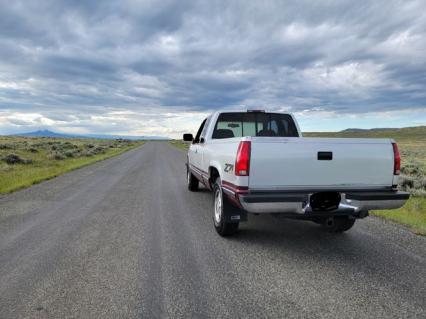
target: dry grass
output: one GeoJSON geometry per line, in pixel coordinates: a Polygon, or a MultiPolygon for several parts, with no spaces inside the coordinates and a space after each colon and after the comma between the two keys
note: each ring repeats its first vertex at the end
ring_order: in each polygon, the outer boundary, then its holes
{"type": "Polygon", "coordinates": [[[176,147],[182,150],[186,151],[188,150],[191,143],[190,142],[186,142],[179,140],[173,140],[169,142],[171,143],[171,144],[176,147]]]}

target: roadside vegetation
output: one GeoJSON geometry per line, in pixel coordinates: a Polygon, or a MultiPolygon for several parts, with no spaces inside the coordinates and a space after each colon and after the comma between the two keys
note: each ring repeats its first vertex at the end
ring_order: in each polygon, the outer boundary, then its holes
{"type": "Polygon", "coordinates": [[[125,140],[121,139],[115,140],[81,139],[45,138],[36,138],[8,136],[0,136],[0,194],[8,193],[56,176],[72,170],[122,153],[138,146],[144,142],[125,140]]]}
{"type": "Polygon", "coordinates": [[[176,147],[182,150],[187,151],[189,149],[189,145],[192,143],[188,142],[185,142],[181,140],[174,140],[170,141],[171,144],[176,147]]]}
{"type": "MultiPolygon", "coordinates": [[[[371,214],[403,224],[409,227],[414,232],[426,236],[426,126],[409,128],[395,129],[359,130],[349,130],[341,132],[310,132],[302,134],[306,137],[334,137],[357,138],[392,138],[397,142],[402,160],[401,175],[399,183],[399,189],[410,192],[411,197],[404,207],[394,210],[371,211],[371,214]]],[[[190,145],[186,142],[175,140],[170,143],[183,150],[187,150],[190,145]]]]}

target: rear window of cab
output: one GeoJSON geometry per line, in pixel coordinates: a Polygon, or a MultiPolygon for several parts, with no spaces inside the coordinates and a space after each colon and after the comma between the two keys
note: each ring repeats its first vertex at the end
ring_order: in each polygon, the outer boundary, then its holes
{"type": "Polygon", "coordinates": [[[292,117],[288,114],[270,113],[262,113],[258,112],[254,113],[245,113],[221,113],[218,118],[212,136],[213,139],[220,139],[237,137],[252,136],[277,137],[298,137],[298,132],[292,117]]]}

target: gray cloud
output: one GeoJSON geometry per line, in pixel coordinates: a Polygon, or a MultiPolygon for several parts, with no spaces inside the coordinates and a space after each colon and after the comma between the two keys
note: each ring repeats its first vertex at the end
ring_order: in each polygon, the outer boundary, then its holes
{"type": "MultiPolygon", "coordinates": [[[[220,108],[243,106],[252,107],[264,106],[275,109],[284,108],[297,112],[320,109],[326,112],[357,114],[411,109],[424,111],[426,107],[426,5],[424,1],[326,1],[267,1],[263,2],[229,1],[198,2],[194,1],[47,1],[37,2],[0,0],[0,110],[15,115],[7,122],[14,127],[29,124],[28,120],[16,118],[21,114],[36,113],[47,120],[31,121],[36,125],[41,123],[100,130],[99,126],[90,123],[91,118],[116,110],[155,114],[152,126],[166,131],[172,128],[160,123],[162,113],[205,112],[220,108]]],[[[121,119],[123,130],[129,120],[121,119]]],[[[138,129],[134,122],[133,131],[138,129]]]]}

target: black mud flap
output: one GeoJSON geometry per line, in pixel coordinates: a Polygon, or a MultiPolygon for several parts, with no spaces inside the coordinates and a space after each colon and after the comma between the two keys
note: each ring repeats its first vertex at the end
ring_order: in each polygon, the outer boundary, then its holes
{"type": "Polygon", "coordinates": [[[225,221],[228,222],[244,222],[248,221],[247,212],[240,210],[239,212],[229,213],[225,214],[225,221]]]}
{"type": "Polygon", "coordinates": [[[248,215],[246,211],[235,206],[229,202],[229,198],[224,201],[224,218],[226,222],[246,222],[248,219],[248,215]]]}

